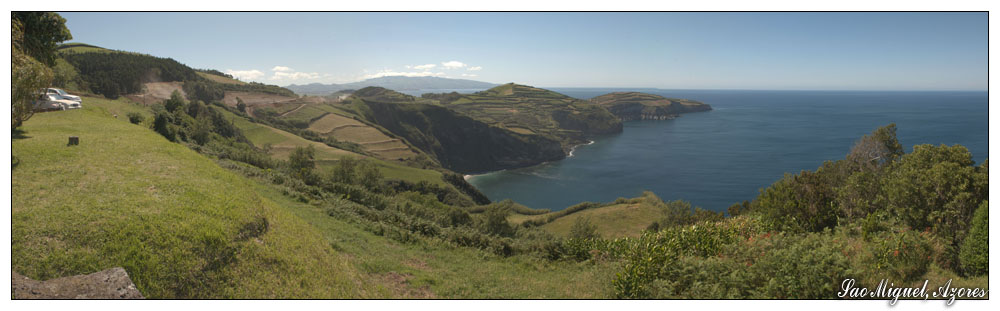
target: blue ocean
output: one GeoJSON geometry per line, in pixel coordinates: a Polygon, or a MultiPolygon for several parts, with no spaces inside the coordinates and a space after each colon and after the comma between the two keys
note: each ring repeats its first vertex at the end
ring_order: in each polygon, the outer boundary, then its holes
{"type": "MultiPolygon", "coordinates": [[[[781,178],[783,174],[815,169],[827,160],[843,159],[857,139],[881,126],[896,122],[900,142],[909,153],[916,144],[961,144],[969,149],[977,164],[988,158],[988,92],[888,92],[866,91],[771,91],[634,89],[664,96],[702,101],[712,106],[714,111],[686,114],[674,120],[625,122],[623,134],[594,138],[593,144],[577,146],[572,157],[531,167],[473,176],[468,180],[494,201],[510,199],[533,208],[560,210],[583,201],[608,202],[620,197],[635,197],[645,190],[652,191],[665,200],[685,200],[706,209],[720,211],[735,203],[754,199],[761,189],[781,178]]],[[[560,93],[584,99],[623,89],[550,88],[560,93]]]]}

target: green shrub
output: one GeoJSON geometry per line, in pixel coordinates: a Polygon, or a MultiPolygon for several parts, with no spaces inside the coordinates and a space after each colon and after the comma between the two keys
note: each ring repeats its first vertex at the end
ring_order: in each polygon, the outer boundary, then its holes
{"type": "Polygon", "coordinates": [[[973,276],[983,275],[988,273],[988,259],[989,255],[988,250],[988,224],[988,201],[983,201],[976,211],[972,221],[971,228],[961,245],[959,259],[964,275],[973,276]]]}
{"type": "MultiPolygon", "coordinates": [[[[846,246],[840,241],[835,240],[830,233],[808,233],[810,234],[792,236],[786,235],[776,235],[770,238],[773,241],[763,241],[770,246],[763,248],[764,253],[755,261],[749,264],[747,282],[755,287],[753,298],[802,299],[827,299],[834,298],[840,289],[841,282],[852,275],[847,258],[842,251],[846,246]]],[[[755,253],[759,248],[752,247],[747,250],[755,253]]]]}
{"type": "Polygon", "coordinates": [[[917,230],[928,230],[936,235],[948,240],[947,254],[940,263],[947,269],[958,270],[958,248],[967,231],[976,207],[986,198],[986,176],[985,167],[978,168],[972,166],[971,153],[961,145],[949,146],[916,145],[912,153],[907,154],[902,157],[887,178],[885,188],[888,205],[893,212],[900,217],[905,224],[917,230]]]}
{"type": "Polygon", "coordinates": [[[597,231],[597,226],[591,223],[590,217],[578,217],[574,222],[570,230],[569,237],[577,239],[586,239],[599,238],[597,231]]]}
{"type": "Polygon", "coordinates": [[[133,124],[140,124],[145,118],[141,113],[135,112],[129,112],[127,115],[129,121],[133,124]]]}
{"type": "Polygon", "coordinates": [[[908,282],[913,281],[925,274],[932,260],[933,251],[929,238],[929,233],[919,233],[912,230],[904,229],[896,232],[885,232],[873,238],[874,241],[865,245],[871,256],[866,261],[866,265],[871,271],[868,275],[880,278],[887,278],[891,281],[898,281],[908,282]]]}
{"type": "Polygon", "coordinates": [[[819,232],[826,228],[833,228],[837,222],[837,211],[834,201],[835,196],[833,184],[827,171],[817,170],[817,172],[803,171],[797,175],[786,174],[782,179],[762,191],[758,198],[753,202],[752,209],[763,214],[767,221],[776,229],[794,232],[819,232]]]}

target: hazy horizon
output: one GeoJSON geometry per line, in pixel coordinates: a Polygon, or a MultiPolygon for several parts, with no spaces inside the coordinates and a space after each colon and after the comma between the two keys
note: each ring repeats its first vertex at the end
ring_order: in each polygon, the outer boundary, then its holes
{"type": "Polygon", "coordinates": [[[76,42],[172,58],[195,68],[216,69],[244,80],[278,85],[347,83],[385,76],[429,76],[481,81],[500,84],[510,82],[543,87],[635,88],[725,90],[966,91],[988,90],[987,14],[982,12],[870,13],[753,13],[408,13],[110,13],[62,12],[76,42]]]}

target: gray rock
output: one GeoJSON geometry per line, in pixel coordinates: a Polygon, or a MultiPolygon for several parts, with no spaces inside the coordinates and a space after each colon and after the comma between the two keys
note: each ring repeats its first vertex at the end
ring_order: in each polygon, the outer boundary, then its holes
{"type": "Polygon", "coordinates": [[[124,269],[117,267],[90,274],[72,276],[43,281],[32,280],[12,270],[12,291],[15,299],[144,299],[124,269]]]}

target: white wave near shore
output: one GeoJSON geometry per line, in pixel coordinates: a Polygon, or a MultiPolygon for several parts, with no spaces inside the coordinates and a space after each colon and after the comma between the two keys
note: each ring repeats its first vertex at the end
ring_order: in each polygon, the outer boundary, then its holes
{"type": "Polygon", "coordinates": [[[585,145],[590,145],[596,142],[592,140],[588,142],[589,143],[574,146],[571,148],[567,156],[568,157],[573,157],[574,155],[574,153],[577,147],[585,145]]]}

